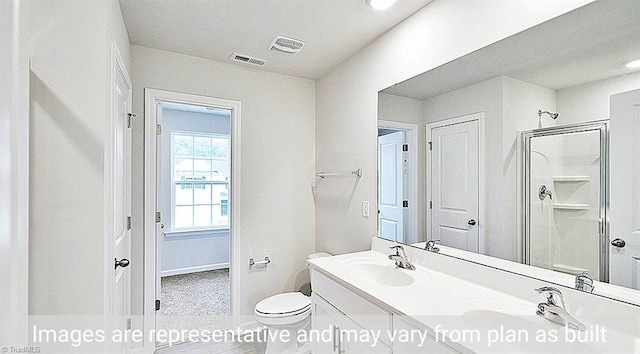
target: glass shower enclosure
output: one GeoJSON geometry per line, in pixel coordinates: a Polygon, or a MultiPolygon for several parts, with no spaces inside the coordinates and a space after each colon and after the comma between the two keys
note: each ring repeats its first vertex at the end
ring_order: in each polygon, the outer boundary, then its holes
{"type": "Polygon", "coordinates": [[[544,128],[521,132],[522,154],[521,212],[522,216],[522,263],[574,275],[587,272],[593,279],[605,282],[609,281],[608,214],[608,171],[609,121],[597,121],[588,123],[544,128]]]}

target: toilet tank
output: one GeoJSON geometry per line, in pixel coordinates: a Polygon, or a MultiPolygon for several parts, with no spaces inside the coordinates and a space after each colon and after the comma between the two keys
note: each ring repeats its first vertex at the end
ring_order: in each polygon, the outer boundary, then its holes
{"type": "MultiPolygon", "coordinates": [[[[306,272],[306,278],[304,283],[299,289],[299,291],[308,296],[310,296],[311,292],[310,276],[310,272],[306,272]]],[[[316,252],[318,253],[313,253],[308,256],[307,260],[318,258],[328,257],[332,256],[331,254],[324,252],[316,252]]]]}

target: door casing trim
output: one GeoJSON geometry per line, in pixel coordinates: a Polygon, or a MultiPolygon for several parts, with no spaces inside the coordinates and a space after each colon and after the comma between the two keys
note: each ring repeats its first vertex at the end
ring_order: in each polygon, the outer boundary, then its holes
{"type": "MultiPolygon", "coordinates": [[[[232,100],[154,89],[145,87],[144,92],[145,99],[144,108],[144,198],[143,206],[144,224],[144,272],[143,289],[144,334],[156,329],[156,313],[155,309],[156,291],[156,279],[158,270],[156,266],[157,256],[156,249],[157,245],[156,218],[157,187],[158,166],[157,159],[158,153],[156,128],[158,123],[156,108],[161,102],[168,102],[227,109],[231,110],[231,165],[230,198],[229,202],[230,218],[231,255],[230,264],[230,307],[232,319],[241,312],[238,299],[240,256],[240,202],[241,141],[241,102],[232,100]]],[[[145,341],[144,352],[153,352],[155,348],[155,340],[145,341]]]]}

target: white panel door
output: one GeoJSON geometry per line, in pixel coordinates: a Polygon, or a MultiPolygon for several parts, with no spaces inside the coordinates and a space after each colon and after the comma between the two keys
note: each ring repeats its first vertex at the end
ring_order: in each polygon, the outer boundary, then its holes
{"type": "Polygon", "coordinates": [[[443,245],[478,253],[479,247],[478,217],[479,213],[479,144],[478,121],[474,120],[461,123],[431,128],[431,170],[429,174],[431,178],[431,239],[440,240],[443,245]]]}
{"type": "Polygon", "coordinates": [[[402,180],[402,156],[403,132],[396,132],[378,137],[378,179],[379,177],[378,206],[379,211],[378,218],[378,232],[380,237],[390,240],[399,242],[403,242],[403,202],[402,197],[403,193],[402,180]]]}
{"type": "Polygon", "coordinates": [[[640,290],[640,180],[640,164],[638,160],[640,156],[640,139],[640,89],[611,96],[610,107],[611,136],[610,147],[610,242],[609,246],[610,258],[610,283],[640,290]],[[624,247],[618,247],[614,246],[616,238],[624,241],[624,247]]]}
{"type": "MultiPolygon", "coordinates": [[[[113,149],[112,222],[112,244],[114,248],[114,283],[112,289],[113,309],[112,307],[113,329],[124,331],[130,328],[131,306],[131,273],[129,265],[131,257],[131,234],[129,220],[131,208],[131,130],[129,126],[129,116],[131,104],[131,86],[121,60],[116,60],[114,75],[114,84],[112,88],[114,133],[113,149]]],[[[114,343],[115,347],[111,352],[118,353],[129,352],[127,343],[114,343]]]]}

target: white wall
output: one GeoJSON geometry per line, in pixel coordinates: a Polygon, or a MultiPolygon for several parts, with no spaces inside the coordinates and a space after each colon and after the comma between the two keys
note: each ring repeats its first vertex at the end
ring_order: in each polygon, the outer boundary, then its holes
{"type": "Polygon", "coordinates": [[[557,94],[559,119],[563,124],[568,124],[596,120],[609,119],[609,97],[612,95],[640,88],[640,72],[635,72],[627,75],[615,77],[608,79],[568,88],[558,90],[557,94]]]}
{"type": "Polygon", "coordinates": [[[56,1],[32,0],[30,6],[31,23],[30,40],[31,73],[30,152],[30,208],[29,313],[39,315],[61,315],[65,314],[102,315],[105,308],[104,270],[112,260],[105,259],[105,173],[104,148],[107,143],[110,108],[111,40],[116,39],[124,59],[128,63],[128,40],[117,1],[56,1]]]}
{"type": "Polygon", "coordinates": [[[162,239],[161,268],[163,276],[228,267],[230,256],[229,229],[201,232],[189,235],[179,234],[167,235],[172,229],[172,186],[171,179],[172,170],[171,161],[172,145],[170,136],[172,131],[185,132],[195,132],[230,135],[231,131],[229,115],[210,114],[163,108],[162,117],[162,123],[166,138],[162,140],[162,167],[161,188],[164,234],[162,239]]]}
{"type": "Polygon", "coordinates": [[[370,244],[370,237],[376,234],[376,221],[374,217],[365,218],[361,216],[361,202],[367,200],[372,202],[376,201],[376,119],[378,91],[540,23],[590,2],[589,0],[564,1],[538,0],[514,1],[489,0],[483,1],[449,0],[438,0],[431,3],[362,50],[317,82],[316,165],[317,170],[349,170],[357,168],[363,168],[363,177],[356,182],[323,183],[317,187],[316,206],[316,250],[338,253],[367,249],[370,244]]]}
{"type": "Polygon", "coordinates": [[[28,286],[28,226],[29,207],[28,202],[29,174],[29,101],[28,40],[29,30],[28,1],[0,1],[0,77],[3,83],[0,88],[0,257],[6,266],[0,268],[0,336],[0,343],[10,343],[17,346],[26,344],[26,325],[28,286]]]}
{"type": "Polygon", "coordinates": [[[487,211],[490,219],[494,210],[500,210],[501,218],[495,221],[503,224],[495,224],[496,228],[504,227],[498,234],[502,237],[493,241],[491,247],[487,247],[487,254],[510,260],[518,260],[521,255],[522,246],[519,241],[522,228],[519,205],[520,185],[521,177],[518,173],[519,154],[518,143],[518,136],[520,131],[535,129],[541,126],[546,127],[559,124],[547,116],[539,118],[537,114],[538,110],[547,110],[552,112],[556,110],[556,92],[551,89],[508,77],[504,77],[502,140],[501,162],[502,182],[486,180],[493,185],[493,192],[500,188],[504,202],[494,199],[494,205],[487,204],[487,211]]]}
{"type": "MultiPolygon", "coordinates": [[[[132,45],[132,71],[134,111],[141,117],[144,110],[143,91],[145,87],[241,101],[242,107],[241,148],[241,216],[242,228],[240,257],[231,261],[240,273],[239,295],[241,314],[252,314],[254,303],[268,295],[296,289],[308,278],[305,261],[308,254],[314,251],[314,216],[311,186],[315,178],[314,173],[315,86],[313,81],[260,71],[244,67],[132,45]],[[251,256],[260,259],[269,254],[272,261],[265,270],[249,271],[248,260],[251,256]]],[[[137,119],[134,125],[133,200],[142,200],[143,119],[137,119]]],[[[142,207],[139,203],[133,207],[134,227],[133,241],[135,258],[142,257],[142,207]]],[[[134,315],[142,312],[142,289],[134,289],[134,315]]],[[[133,273],[132,284],[142,284],[142,270],[139,266],[133,273]]]]}

